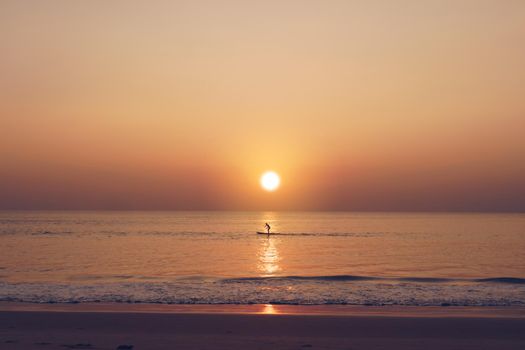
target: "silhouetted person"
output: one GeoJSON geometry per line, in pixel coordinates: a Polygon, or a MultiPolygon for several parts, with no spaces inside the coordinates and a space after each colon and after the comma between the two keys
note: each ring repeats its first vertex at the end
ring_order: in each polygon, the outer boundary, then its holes
{"type": "Polygon", "coordinates": [[[266,222],[265,227],[269,236],[270,233],[270,230],[271,228],[269,224],[267,223],[266,222]]]}

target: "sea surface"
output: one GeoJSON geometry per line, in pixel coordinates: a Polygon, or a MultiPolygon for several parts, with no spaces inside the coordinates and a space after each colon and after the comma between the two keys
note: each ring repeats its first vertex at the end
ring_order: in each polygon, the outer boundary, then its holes
{"type": "Polygon", "coordinates": [[[0,301],[15,301],[45,303],[109,302],[198,304],[305,304],[481,306],[525,306],[525,214],[468,214],[296,212],[9,212],[0,212],[0,301]],[[255,231],[263,231],[267,221],[279,235],[257,235],[255,231]]]}

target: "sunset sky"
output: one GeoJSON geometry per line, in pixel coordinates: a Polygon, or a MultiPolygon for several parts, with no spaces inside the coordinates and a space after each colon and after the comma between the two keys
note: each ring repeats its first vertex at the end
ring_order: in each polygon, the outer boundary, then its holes
{"type": "Polygon", "coordinates": [[[0,11],[0,209],[133,209],[441,211],[525,211],[525,1],[320,1],[43,1],[1,1],[0,11]],[[261,173],[272,169],[281,175],[281,187],[272,193],[262,190],[258,182],[261,173]]]}

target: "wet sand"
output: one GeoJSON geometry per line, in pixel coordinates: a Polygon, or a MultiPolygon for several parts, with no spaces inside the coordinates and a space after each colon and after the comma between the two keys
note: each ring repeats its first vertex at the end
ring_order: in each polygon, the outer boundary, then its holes
{"type": "Polygon", "coordinates": [[[520,308],[462,308],[448,307],[436,308],[414,307],[358,307],[274,306],[254,305],[246,306],[224,305],[215,306],[203,305],[77,304],[71,305],[0,303],[0,349],[119,349],[177,349],[398,349],[525,349],[525,312],[520,308]]]}

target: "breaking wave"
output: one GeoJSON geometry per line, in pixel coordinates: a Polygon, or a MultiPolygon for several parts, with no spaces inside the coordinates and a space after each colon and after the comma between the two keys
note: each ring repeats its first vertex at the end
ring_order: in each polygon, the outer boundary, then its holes
{"type": "Polygon", "coordinates": [[[525,279],[512,277],[500,277],[476,279],[445,278],[427,277],[378,277],[370,276],[348,275],[329,275],[325,276],[279,276],[257,277],[244,277],[223,279],[223,281],[228,283],[243,282],[256,282],[279,281],[317,281],[321,282],[326,281],[338,281],[342,282],[361,281],[405,282],[426,283],[451,283],[455,282],[486,283],[520,284],[525,284],[525,279]]]}
{"type": "Polygon", "coordinates": [[[110,282],[96,279],[71,278],[71,283],[25,283],[0,282],[0,301],[8,301],[42,303],[126,302],[131,303],[192,304],[265,304],[318,305],[372,305],[376,306],[391,305],[434,306],[525,306],[525,280],[521,278],[503,277],[476,279],[455,279],[408,277],[396,278],[338,275],[334,276],[295,276],[273,277],[220,278],[207,276],[196,276],[175,279],[167,281],[157,280],[145,280],[138,276],[122,276],[110,282]]]}

